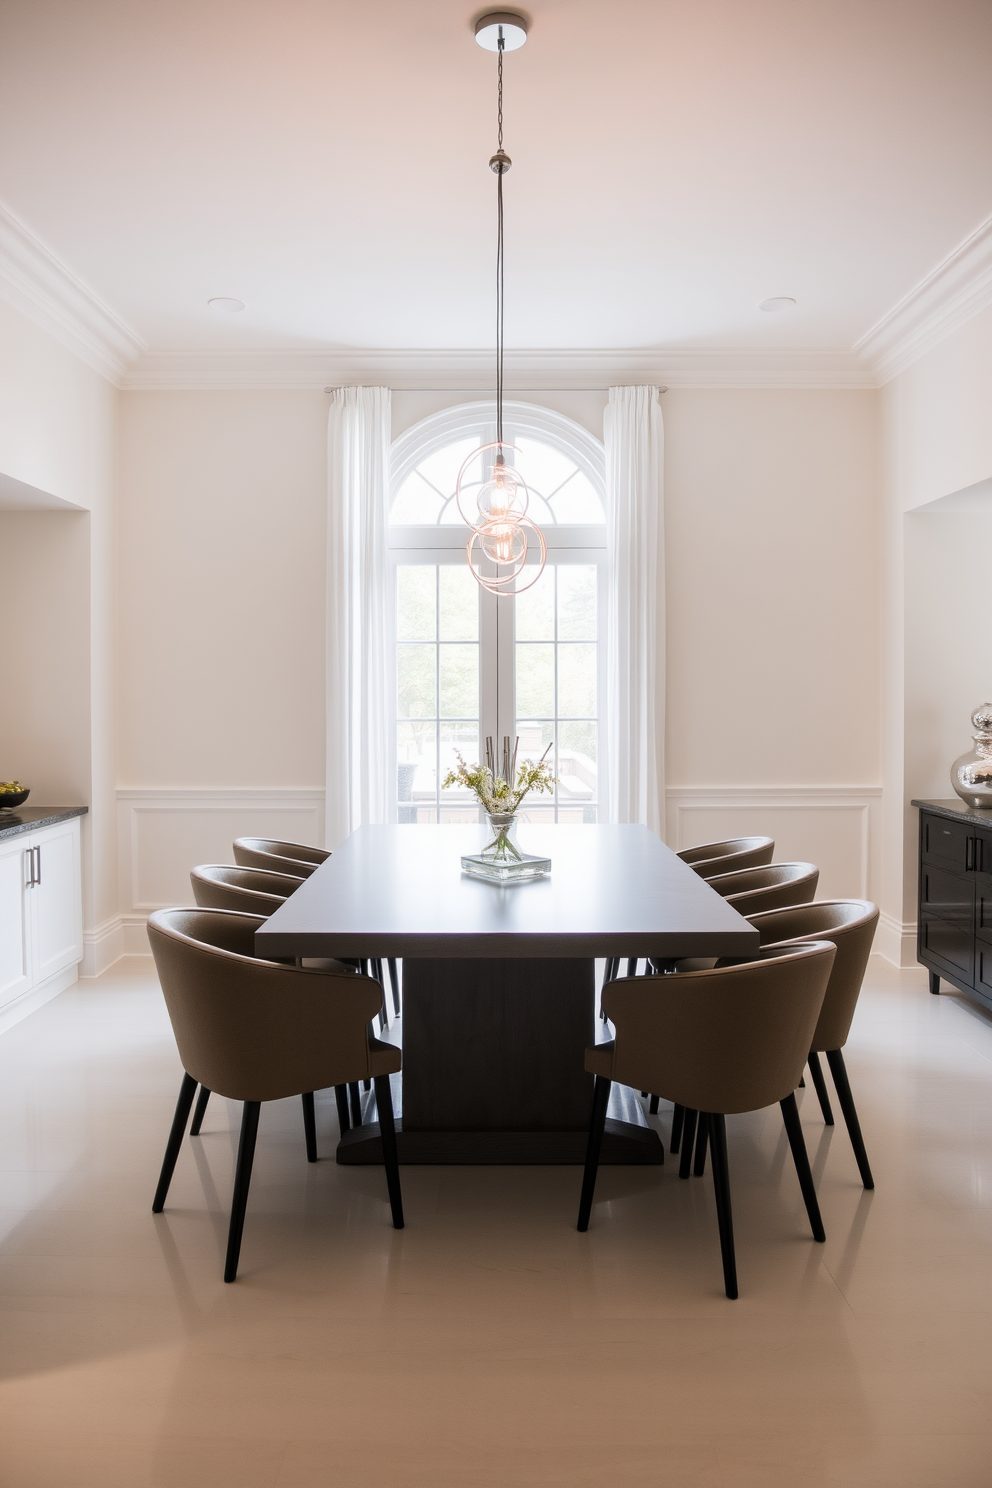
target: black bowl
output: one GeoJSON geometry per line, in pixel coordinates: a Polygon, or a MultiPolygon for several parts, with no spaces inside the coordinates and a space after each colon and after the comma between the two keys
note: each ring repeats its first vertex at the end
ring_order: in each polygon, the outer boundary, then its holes
{"type": "Polygon", "coordinates": [[[4,792],[0,791],[0,809],[9,808],[14,808],[22,805],[27,799],[30,793],[30,789],[24,789],[14,792],[4,792]]]}

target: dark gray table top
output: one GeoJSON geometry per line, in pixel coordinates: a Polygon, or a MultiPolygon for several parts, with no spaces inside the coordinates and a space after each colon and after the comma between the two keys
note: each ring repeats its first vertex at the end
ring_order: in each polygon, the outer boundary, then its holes
{"type": "Polygon", "coordinates": [[[36,830],[87,814],[88,810],[87,806],[61,807],[31,807],[24,805],[16,808],[8,808],[0,809],[0,839],[36,830]]]}
{"type": "Polygon", "coordinates": [[[484,826],[362,826],[256,932],[256,948],[261,956],[553,957],[754,955],[758,948],[757,932],[646,827],[632,825],[520,826],[519,841],[523,850],[552,857],[552,873],[543,879],[510,887],[481,882],[461,873],[460,855],[480,850],[486,840],[484,826]]]}

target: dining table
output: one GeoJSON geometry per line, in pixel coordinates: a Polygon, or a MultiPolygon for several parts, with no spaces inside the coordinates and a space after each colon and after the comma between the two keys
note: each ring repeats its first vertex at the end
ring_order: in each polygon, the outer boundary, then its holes
{"type": "MultiPolygon", "coordinates": [[[[597,1015],[596,958],[615,957],[670,962],[685,957],[756,957],[759,933],[646,826],[629,824],[521,824],[519,847],[552,861],[547,876],[511,884],[486,882],[462,872],[461,855],[478,852],[487,839],[484,825],[412,824],[361,826],[346,839],[255,932],[256,954],[269,958],[402,959],[402,1068],[397,1137],[400,1161],[409,1164],[572,1164],[584,1162],[594,1082],[584,1068],[584,1050],[605,1035],[597,1015]]],[[[601,1163],[652,1164],[664,1160],[661,1139],[636,1099],[607,1121],[601,1163]]],[[[378,1124],[371,1120],[342,1134],[335,1156],[341,1164],[379,1163],[382,1157],[378,1124]]]]}

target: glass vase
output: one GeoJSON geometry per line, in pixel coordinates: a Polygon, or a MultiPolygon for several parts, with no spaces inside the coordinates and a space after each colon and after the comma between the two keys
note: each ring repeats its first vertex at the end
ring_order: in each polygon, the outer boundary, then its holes
{"type": "Polygon", "coordinates": [[[509,883],[542,877],[551,871],[551,859],[524,853],[517,841],[517,816],[513,813],[487,814],[488,830],[486,845],[480,853],[461,856],[462,870],[471,876],[497,883],[509,883]]]}

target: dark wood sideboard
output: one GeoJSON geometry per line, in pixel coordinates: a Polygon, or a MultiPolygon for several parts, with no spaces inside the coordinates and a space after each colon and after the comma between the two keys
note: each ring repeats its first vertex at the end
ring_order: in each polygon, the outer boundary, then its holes
{"type": "Polygon", "coordinates": [[[938,993],[941,977],[992,1010],[992,810],[978,810],[957,799],[912,801],[920,810],[919,858],[918,960],[929,969],[931,993],[938,993]]]}

